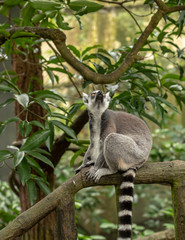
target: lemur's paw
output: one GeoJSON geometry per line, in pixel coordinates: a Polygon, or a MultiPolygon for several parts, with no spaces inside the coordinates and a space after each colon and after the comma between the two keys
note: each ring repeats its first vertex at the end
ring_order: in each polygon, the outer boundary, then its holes
{"type": "Polygon", "coordinates": [[[87,174],[85,174],[87,179],[94,179],[94,176],[96,171],[94,167],[92,167],[85,173],[87,174]]]}
{"type": "Polygon", "coordinates": [[[79,167],[74,170],[75,174],[79,173],[83,167],[81,166],[79,167]]]}
{"type": "Polygon", "coordinates": [[[102,176],[99,170],[97,170],[94,175],[93,179],[97,184],[102,176]]]}

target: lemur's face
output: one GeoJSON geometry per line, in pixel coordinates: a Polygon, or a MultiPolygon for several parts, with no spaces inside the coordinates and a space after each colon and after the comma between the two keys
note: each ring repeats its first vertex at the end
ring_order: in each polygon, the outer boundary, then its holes
{"type": "Polygon", "coordinates": [[[83,94],[83,99],[84,103],[89,111],[89,112],[93,113],[102,114],[108,107],[111,99],[109,93],[110,92],[106,93],[106,94],[99,90],[95,91],[94,91],[88,95],[84,93],[83,94]]]}

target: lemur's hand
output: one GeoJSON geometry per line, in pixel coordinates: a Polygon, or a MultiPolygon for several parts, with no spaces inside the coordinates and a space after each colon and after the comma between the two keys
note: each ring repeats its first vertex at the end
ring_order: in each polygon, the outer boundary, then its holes
{"type": "Polygon", "coordinates": [[[86,162],[88,163],[83,164],[79,167],[76,169],[75,170],[75,174],[76,174],[81,171],[82,168],[88,167],[92,165],[94,165],[94,161],[90,160],[92,161],[86,162]]]}
{"type": "Polygon", "coordinates": [[[87,171],[85,174],[87,179],[94,179],[95,174],[96,170],[94,166],[93,166],[88,170],[87,171]]]}

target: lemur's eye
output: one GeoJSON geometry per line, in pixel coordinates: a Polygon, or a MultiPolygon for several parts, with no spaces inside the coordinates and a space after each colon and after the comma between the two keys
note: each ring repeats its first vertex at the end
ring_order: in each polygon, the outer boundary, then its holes
{"type": "Polygon", "coordinates": [[[91,96],[94,97],[95,95],[95,93],[92,93],[91,96]]]}

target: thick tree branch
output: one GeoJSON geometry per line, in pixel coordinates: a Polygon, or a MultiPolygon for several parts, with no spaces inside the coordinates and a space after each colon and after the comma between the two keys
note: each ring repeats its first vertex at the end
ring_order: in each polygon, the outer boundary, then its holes
{"type": "MultiPolygon", "coordinates": [[[[159,10],[154,14],[149,23],[132,49],[127,55],[121,65],[113,72],[109,74],[104,75],[93,72],[73,56],[67,47],[65,42],[66,38],[65,34],[61,31],[57,29],[52,29],[32,27],[13,28],[7,30],[10,34],[10,38],[15,32],[19,31],[30,32],[37,34],[36,35],[45,39],[49,39],[53,41],[56,47],[63,58],[74,68],[83,76],[85,80],[89,80],[96,84],[100,84],[111,83],[119,79],[128,69],[132,64],[134,62],[138,59],[137,55],[139,51],[162,18],[166,14],[178,11],[185,10],[185,5],[168,8],[161,0],[156,0],[159,10]]],[[[0,44],[3,44],[7,39],[0,33],[0,44]]]]}
{"type": "MultiPolygon", "coordinates": [[[[12,240],[19,236],[32,227],[39,221],[49,214],[51,211],[55,210],[60,202],[60,206],[63,206],[63,209],[65,209],[67,205],[78,191],[85,187],[95,186],[102,185],[116,185],[121,183],[121,175],[117,173],[117,174],[102,177],[98,184],[93,182],[86,179],[85,173],[87,169],[83,169],[82,171],[67,181],[43,199],[26,211],[20,214],[15,220],[8,224],[5,228],[0,231],[0,240],[12,240]]],[[[141,183],[146,184],[150,184],[155,183],[173,185],[179,181],[184,182],[185,176],[185,161],[172,161],[174,162],[152,163],[146,163],[142,168],[138,170],[135,181],[136,185],[141,183]]]]}
{"type": "Polygon", "coordinates": [[[175,233],[174,229],[166,229],[168,230],[158,232],[148,236],[144,237],[140,237],[134,240],[175,240],[175,233]]]}

